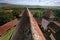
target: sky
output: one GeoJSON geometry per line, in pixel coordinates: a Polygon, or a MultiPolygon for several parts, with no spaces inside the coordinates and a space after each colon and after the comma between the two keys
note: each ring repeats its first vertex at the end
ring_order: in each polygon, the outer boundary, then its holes
{"type": "Polygon", "coordinates": [[[60,0],[0,0],[0,3],[8,3],[12,4],[25,5],[34,5],[47,6],[60,6],[60,0]]]}

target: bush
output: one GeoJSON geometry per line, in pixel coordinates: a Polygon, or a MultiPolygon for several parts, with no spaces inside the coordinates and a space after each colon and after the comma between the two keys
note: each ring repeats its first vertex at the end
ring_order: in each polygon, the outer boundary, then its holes
{"type": "Polygon", "coordinates": [[[14,15],[13,17],[12,13],[10,13],[0,12],[0,26],[6,23],[7,22],[8,22],[14,19],[14,15]]]}
{"type": "Polygon", "coordinates": [[[41,18],[43,15],[43,10],[32,10],[33,16],[36,18],[41,18]]]}

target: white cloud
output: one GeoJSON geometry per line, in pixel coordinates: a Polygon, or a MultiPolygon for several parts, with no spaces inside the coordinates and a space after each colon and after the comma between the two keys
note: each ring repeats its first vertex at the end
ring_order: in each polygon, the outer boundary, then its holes
{"type": "Polygon", "coordinates": [[[33,5],[42,5],[53,6],[60,6],[60,0],[0,0],[0,2],[3,2],[15,4],[22,4],[33,5]]]}
{"type": "Polygon", "coordinates": [[[51,6],[55,6],[56,4],[56,6],[60,5],[60,0],[41,0],[39,5],[44,5],[51,6]]]}

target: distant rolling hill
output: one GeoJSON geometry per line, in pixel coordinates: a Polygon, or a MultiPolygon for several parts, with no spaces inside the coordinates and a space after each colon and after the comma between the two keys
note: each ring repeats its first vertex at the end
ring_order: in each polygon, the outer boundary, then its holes
{"type": "Polygon", "coordinates": [[[13,6],[13,4],[4,3],[0,3],[0,7],[6,7],[13,6]]]}
{"type": "Polygon", "coordinates": [[[60,6],[44,6],[32,5],[18,5],[5,3],[0,3],[0,8],[5,7],[16,8],[28,7],[29,8],[45,8],[56,9],[60,9],[60,6]]]}
{"type": "Polygon", "coordinates": [[[9,3],[7,3],[0,3],[0,5],[5,5],[9,3]]]}

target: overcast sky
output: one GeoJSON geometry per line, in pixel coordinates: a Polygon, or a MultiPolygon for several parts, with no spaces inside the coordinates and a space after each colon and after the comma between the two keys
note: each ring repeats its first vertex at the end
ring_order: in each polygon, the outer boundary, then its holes
{"type": "Polygon", "coordinates": [[[49,6],[60,6],[60,0],[0,0],[0,3],[6,3],[17,4],[30,5],[36,5],[49,6]]]}

